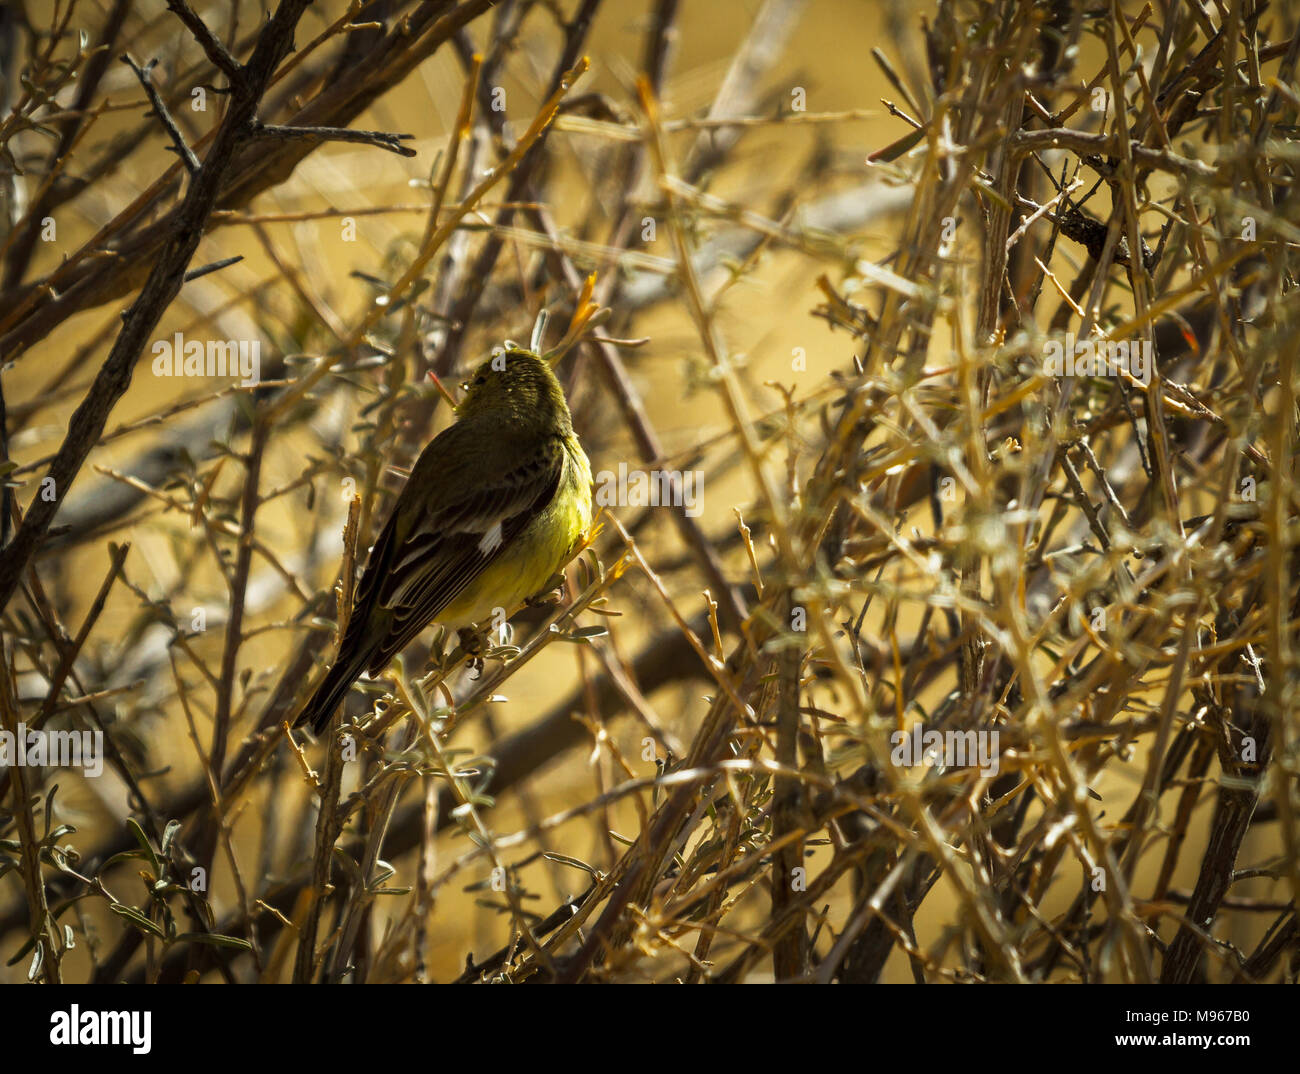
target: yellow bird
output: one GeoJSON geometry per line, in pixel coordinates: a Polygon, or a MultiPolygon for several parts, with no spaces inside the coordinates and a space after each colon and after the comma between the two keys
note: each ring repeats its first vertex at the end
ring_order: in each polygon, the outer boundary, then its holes
{"type": "Polygon", "coordinates": [[[370,555],[335,662],[294,724],[322,732],[352,684],[366,671],[374,677],[425,627],[435,621],[453,631],[477,624],[499,607],[507,613],[544,588],[548,580],[574,555],[591,523],[592,476],[589,462],[576,436],[562,388],[547,362],[535,354],[512,346],[481,364],[465,386],[467,393],[457,409],[458,420],[432,440],[421,453],[370,555]]]}

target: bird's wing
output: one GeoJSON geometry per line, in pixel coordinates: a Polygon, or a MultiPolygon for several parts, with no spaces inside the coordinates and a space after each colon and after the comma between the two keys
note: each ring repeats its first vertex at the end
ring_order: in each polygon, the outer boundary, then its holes
{"type": "Polygon", "coordinates": [[[513,468],[498,474],[479,475],[477,481],[457,497],[429,495],[423,505],[413,496],[407,507],[405,489],[375,547],[358,590],[356,605],[372,623],[375,610],[391,611],[390,627],[370,660],[371,673],[376,673],[442,610],[458,598],[554,496],[562,479],[565,457],[563,443],[550,438],[513,468]]]}

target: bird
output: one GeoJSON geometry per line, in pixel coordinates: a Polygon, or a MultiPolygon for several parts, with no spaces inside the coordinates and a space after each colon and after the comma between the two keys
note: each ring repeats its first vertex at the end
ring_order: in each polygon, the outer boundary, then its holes
{"type": "Polygon", "coordinates": [[[351,686],[365,671],[374,677],[429,624],[435,622],[457,632],[471,629],[499,608],[507,615],[529,598],[542,592],[551,578],[576,554],[591,523],[592,477],[590,463],[575,433],[563,389],[545,358],[509,342],[476,368],[463,388],[466,393],[456,409],[457,420],[431,440],[420,455],[370,552],[335,661],[293,724],[321,734],[351,686]]]}

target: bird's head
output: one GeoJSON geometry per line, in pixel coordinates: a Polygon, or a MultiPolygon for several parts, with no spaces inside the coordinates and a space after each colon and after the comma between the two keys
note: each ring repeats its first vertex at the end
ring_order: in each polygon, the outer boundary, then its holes
{"type": "Polygon", "coordinates": [[[572,431],[571,419],[562,388],[547,362],[535,354],[517,347],[508,345],[478,366],[461,386],[466,393],[457,409],[460,418],[488,415],[498,415],[549,429],[558,426],[566,434],[572,431]]]}

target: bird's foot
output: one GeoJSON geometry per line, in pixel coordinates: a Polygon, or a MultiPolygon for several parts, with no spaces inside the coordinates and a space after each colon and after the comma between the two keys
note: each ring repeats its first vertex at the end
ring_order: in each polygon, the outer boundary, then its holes
{"type": "Polygon", "coordinates": [[[458,630],[458,643],[461,649],[467,655],[472,678],[477,679],[481,677],[485,665],[482,653],[486,652],[487,644],[485,633],[470,627],[458,630]]]}
{"type": "Polygon", "coordinates": [[[457,638],[459,646],[466,655],[472,657],[479,657],[487,648],[485,633],[473,627],[463,627],[458,630],[457,638]]]}
{"type": "Polygon", "coordinates": [[[529,607],[542,607],[559,603],[563,598],[564,575],[560,572],[556,572],[539,592],[525,599],[524,604],[529,607]]]}

